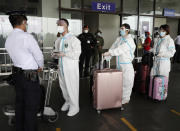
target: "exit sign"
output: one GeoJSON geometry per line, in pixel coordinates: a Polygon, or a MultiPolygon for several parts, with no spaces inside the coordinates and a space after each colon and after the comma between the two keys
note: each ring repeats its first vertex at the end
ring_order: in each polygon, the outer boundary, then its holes
{"type": "Polygon", "coordinates": [[[115,4],[116,3],[99,2],[92,2],[92,10],[96,11],[109,12],[115,12],[116,11],[115,4]]]}

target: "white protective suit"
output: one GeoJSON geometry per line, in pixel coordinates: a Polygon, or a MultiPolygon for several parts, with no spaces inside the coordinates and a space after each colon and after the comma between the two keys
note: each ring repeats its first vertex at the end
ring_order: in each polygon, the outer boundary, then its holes
{"type": "Polygon", "coordinates": [[[133,39],[131,35],[128,34],[127,36],[123,38],[124,37],[118,37],[109,50],[109,52],[111,55],[112,56],[116,56],[116,65],[117,69],[122,70],[123,74],[123,89],[122,104],[129,102],[132,90],[132,89],[134,82],[134,69],[132,63],[133,58],[134,60],[134,52],[136,47],[133,39]]]}
{"type": "Polygon", "coordinates": [[[173,39],[168,35],[167,35],[163,38],[159,38],[155,44],[154,43],[153,53],[157,55],[154,60],[153,65],[153,67],[151,71],[151,76],[160,75],[164,76],[169,77],[170,68],[171,62],[170,63],[170,58],[173,57],[176,51],[175,52],[175,47],[173,39]]]}
{"type": "Polygon", "coordinates": [[[60,58],[59,61],[59,80],[60,86],[62,90],[63,95],[66,104],[70,105],[70,109],[77,110],[79,110],[79,57],[81,53],[81,42],[74,36],[69,33],[62,37],[58,38],[55,43],[55,51],[57,51],[64,52],[66,56],[60,58]]]}

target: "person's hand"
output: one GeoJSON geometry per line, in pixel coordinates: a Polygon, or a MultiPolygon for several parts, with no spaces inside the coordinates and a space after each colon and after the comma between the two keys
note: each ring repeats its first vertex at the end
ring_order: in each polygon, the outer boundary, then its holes
{"type": "Polygon", "coordinates": [[[43,71],[43,68],[40,68],[36,71],[41,72],[43,71]]]}
{"type": "Polygon", "coordinates": [[[61,52],[57,55],[60,57],[64,57],[65,55],[65,53],[61,52]]]}
{"type": "Polygon", "coordinates": [[[105,56],[109,56],[112,55],[108,52],[106,52],[102,55],[105,56]]]}

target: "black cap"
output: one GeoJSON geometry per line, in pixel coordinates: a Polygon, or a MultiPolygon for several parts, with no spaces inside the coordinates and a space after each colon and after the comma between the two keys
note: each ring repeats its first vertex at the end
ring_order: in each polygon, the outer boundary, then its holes
{"type": "Polygon", "coordinates": [[[10,11],[5,14],[9,15],[25,15],[26,11],[22,10],[13,10],[15,11],[10,11]]]}

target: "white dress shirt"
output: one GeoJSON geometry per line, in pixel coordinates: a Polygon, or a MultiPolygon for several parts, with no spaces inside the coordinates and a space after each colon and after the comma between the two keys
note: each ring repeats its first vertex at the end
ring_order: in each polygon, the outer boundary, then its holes
{"type": "Polygon", "coordinates": [[[35,70],[44,66],[44,60],[42,52],[39,47],[37,42],[32,35],[28,33],[23,31],[23,30],[16,28],[10,33],[10,34],[7,39],[5,45],[5,47],[12,60],[15,67],[19,67],[25,70],[35,70]]]}

